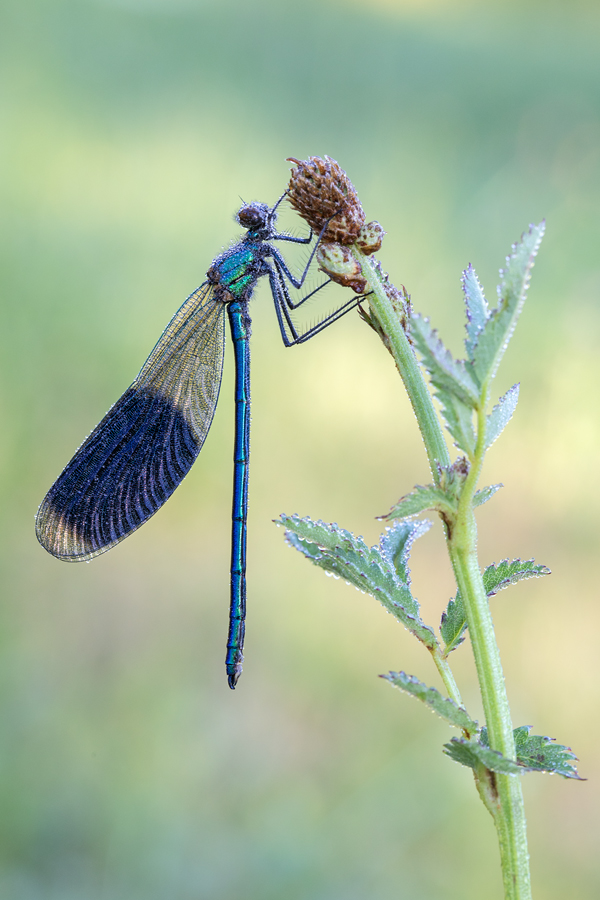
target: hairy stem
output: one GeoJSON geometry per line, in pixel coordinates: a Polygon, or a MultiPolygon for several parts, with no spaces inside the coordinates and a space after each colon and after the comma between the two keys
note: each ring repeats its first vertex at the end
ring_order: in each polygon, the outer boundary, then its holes
{"type": "Polygon", "coordinates": [[[439,648],[438,646],[432,651],[432,656],[437,669],[443,681],[449,697],[460,706],[463,706],[461,695],[453,674],[447,661],[443,656],[439,648]]]}
{"type": "MultiPolygon", "coordinates": [[[[459,515],[449,543],[449,551],[457,583],[462,596],[478,675],[490,746],[511,760],[516,756],[510,713],[501,663],[492,620],[478,562],[476,545],[477,535],[474,515],[471,509],[459,515]]],[[[520,777],[495,773],[494,780],[496,801],[492,808],[499,842],[506,900],[530,900],[531,896],[524,805],[520,777]]]]}
{"type": "MultiPolygon", "coordinates": [[[[511,760],[516,758],[512,723],[503,672],[490,609],[477,556],[477,527],[472,503],[485,452],[486,409],[488,405],[489,388],[484,384],[478,416],[478,438],[473,462],[463,488],[454,525],[447,539],[450,557],[458,586],[463,600],[480,687],[490,746],[511,760]]],[[[506,900],[530,900],[531,894],[524,805],[520,777],[496,773],[493,781],[497,799],[493,814],[499,841],[506,900]]]]}
{"type": "Polygon", "coordinates": [[[439,482],[438,464],[442,466],[450,466],[450,459],[445,439],[426,384],[422,373],[398,316],[386,292],[379,275],[373,266],[371,257],[365,256],[357,248],[353,248],[353,253],[361,265],[363,274],[372,293],[369,297],[370,304],[382,328],[389,340],[391,352],[410,399],[425,446],[434,481],[439,482]]]}

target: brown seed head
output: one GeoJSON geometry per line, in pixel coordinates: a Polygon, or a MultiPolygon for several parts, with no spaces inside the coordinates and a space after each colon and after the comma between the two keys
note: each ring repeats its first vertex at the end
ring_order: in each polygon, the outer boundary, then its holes
{"type": "Polygon", "coordinates": [[[314,157],[301,161],[294,158],[287,158],[297,165],[292,171],[288,191],[288,197],[292,205],[318,234],[330,218],[330,220],[323,237],[324,241],[348,245],[354,243],[365,221],[365,215],[354,187],[346,174],[335,160],[325,156],[324,158],[314,157]]]}

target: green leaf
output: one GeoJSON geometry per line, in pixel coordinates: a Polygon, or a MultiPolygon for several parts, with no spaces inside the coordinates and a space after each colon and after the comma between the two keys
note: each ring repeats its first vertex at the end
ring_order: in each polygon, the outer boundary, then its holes
{"type": "Polygon", "coordinates": [[[472,503],[474,508],[475,507],[482,505],[488,501],[497,491],[503,487],[503,484],[499,483],[494,485],[488,486],[478,491],[474,494],[472,503]]]}
{"type": "Polygon", "coordinates": [[[529,231],[523,235],[521,241],[513,245],[511,254],[507,259],[507,267],[500,272],[501,282],[498,288],[499,298],[499,306],[490,313],[484,326],[477,334],[471,352],[475,375],[481,384],[494,377],[501,359],[514,330],[519,315],[523,307],[530,278],[530,274],[545,228],[543,221],[539,226],[531,225],[529,231]]]}
{"type": "Polygon", "coordinates": [[[489,313],[488,306],[483,291],[473,267],[470,263],[468,267],[463,273],[462,282],[466,305],[467,319],[467,338],[465,342],[468,355],[471,359],[472,350],[478,335],[486,323],[489,313]]]}
{"type": "MultiPolygon", "coordinates": [[[[538,771],[561,775],[562,777],[580,780],[584,780],[579,775],[572,761],[578,759],[569,747],[555,743],[555,739],[544,736],[530,734],[531,726],[519,726],[514,732],[517,760],[524,771],[538,771]]],[[[487,729],[483,728],[479,739],[484,746],[488,746],[488,740],[487,729]]]]}
{"type": "Polygon", "coordinates": [[[555,743],[555,739],[544,736],[530,735],[531,726],[521,726],[513,731],[514,733],[518,760],[522,765],[526,765],[530,771],[541,771],[561,775],[562,777],[583,780],[579,775],[576,768],[571,761],[578,759],[569,747],[555,743]]]}
{"type": "MultiPolygon", "coordinates": [[[[433,524],[430,520],[421,520],[416,522],[399,522],[384,531],[380,536],[380,549],[383,557],[393,565],[400,581],[409,588],[411,583],[408,561],[410,556],[410,551],[415,540],[427,533],[433,524]]],[[[419,604],[413,599],[417,610],[419,604]]]]}
{"type": "Polygon", "coordinates": [[[449,744],[444,744],[444,751],[453,759],[461,764],[476,769],[481,763],[492,771],[513,775],[537,771],[560,775],[566,778],[582,780],[572,762],[577,758],[568,747],[554,743],[554,739],[530,734],[530,726],[521,726],[513,730],[516,750],[516,761],[510,760],[496,751],[490,750],[487,729],[482,727],[478,741],[470,741],[460,738],[452,738],[449,744]]]}
{"type": "Polygon", "coordinates": [[[438,390],[451,393],[467,406],[473,408],[477,407],[480,397],[480,388],[473,376],[470,364],[465,364],[464,360],[455,360],[446,348],[428,319],[416,314],[411,317],[410,324],[411,334],[415,344],[421,355],[424,367],[429,372],[432,383],[438,390]]]}
{"type": "MultiPolygon", "coordinates": [[[[483,575],[483,581],[488,599],[510,585],[529,578],[542,576],[550,573],[549,568],[543,565],[536,565],[533,559],[525,561],[518,559],[510,560],[506,559],[497,564],[492,564],[485,569],[483,575]]],[[[440,632],[445,644],[443,653],[445,657],[464,641],[464,633],[467,627],[467,621],[463,603],[459,590],[456,597],[450,600],[447,609],[442,615],[440,632]]]]}
{"type": "Polygon", "coordinates": [[[414,490],[400,499],[387,514],[377,518],[389,520],[408,517],[418,514],[426,510],[436,510],[451,514],[455,512],[456,508],[455,498],[450,496],[443,489],[431,484],[426,486],[416,485],[414,490]]]}
{"type": "Polygon", "coordinates": [[[549,568],[544,565],[536,565],[533,559],[525,561],[518,559],[510,561],[506,559],[497,564],[491,564],[484,570],[483,577],[484,585],[488,598],[493,596],[501,590],[520,581],[535,577],[540,577],[551,573],[549,568]]]}
{"type": "Polygon", "coordinates": [[[515,410],[517,404],[519,393],[519,384],[514,384],[500,399],[491,412],[487,417],[486,424],[485,449],[489,448],[499,436],[510,420],[515,410]]]}
{"type": "Polygon", "coordinates": [[[339,526],[296,516],[283,516],[276,522],[285,526],[287,543],[298,550],[315,564],[327,572],[343,579],[360,590],[373,596],[410,631],[430,649],[438,647],[434,631],[423,623],[419,614],[419,604],[410,592],[410,575],[407,563],[412,542],[428,530],[432,523],[426,520],[411,522],[404,520],[396,522],[382,534],[379,545],[369,548],[361,537],[357,537],[339,526]]]}
{"type": "Polygon", "coordinates": [[[442,413],[448,429],[458,448],[464,451],[469,457],[473,457],[476,441],[473,423],[473,411],[479,403],[481,390],[474,377],[471,364],[461,360],[455,360],[439,338],[437,332],[431,326],[429,320],[415,314],[410,321],[411,333],[415,344],[421,355],[423,366],[429,374],[431,382],[435,389],[435,395],[442,405],[442,413]]]}
{"type": "Polygon", "coordinates": [[[470,741],[460,738],[452,738],[450,742],[444,745],[444,752],[455,761],[465,766],[476,769],[482,764],[489,770],[503,774],[512,775],[523,774],[526,770],[514,761],[505,757],[500,753],[491,749],[476,741],[470,741]]]}
{"type": "Polygon", "coordinates": [[[452,699],[443,697],[437,689],[427,686],[416,678],[403,672],[391,672],[381,677],[400,689],[422,701],[428,707],[451,724],[472,734],[479,732],[478,724],[469,716],[464,708],[458,706],[452,699]]]}
{"type": "Polygon", "coordinates": [[[437,390],[436,395],[441,404],[441,411],[448,430],[454,440],[455,445],[466,453],[472,459],[475,451],[476,439],[473,423],[473,409],[453,394],[444,390],[437,390]]]}
{"type": "Polygon", "coordinates": [[[460,592],[457,592],[456,598],[450,600],[447,609],[442,615],[440,627],[441,636],[445,643],[444,652],[444,656],[446,656],[460,645],[465,639],[464,635],[467,628],[467,624],[465,612],[460,592]]]}

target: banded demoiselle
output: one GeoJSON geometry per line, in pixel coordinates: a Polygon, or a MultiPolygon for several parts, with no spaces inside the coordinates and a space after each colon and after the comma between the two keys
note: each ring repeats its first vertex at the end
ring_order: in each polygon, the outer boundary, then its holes
{"type": "Polygon", "coordinates": [[[288,347],[308,340],[356,305],[356,297],[301,334],[296,328],[290,314],[317,291],[293,303],[286,283],[301,289],[318,245],[318,238],[301,277],[295,279],[272,240],[309,244],[313,237],[299,238],[276,232],[277,207],[285,195],[272,208],[262,203],[244,204],[237,214],[237,222],[248,231],[239,242],[215,258],[202,285],[190,295],[172,319],[135,380],[87,438],[44,498],[36,516],[36,534],[43,547],[56,558],[71,562],[89,560],[113,547],[149,519],[166,501],[190,470],[208,434],[218,399],[223,368],[225,309],[229,318],[235,358],[235,421],[230,610],[226,665],[229,686],[234,689],[242,669],[246,606],[246,549],[250,414],[249,302],[259,278],[268,276],[283,343],[288,347]]]}

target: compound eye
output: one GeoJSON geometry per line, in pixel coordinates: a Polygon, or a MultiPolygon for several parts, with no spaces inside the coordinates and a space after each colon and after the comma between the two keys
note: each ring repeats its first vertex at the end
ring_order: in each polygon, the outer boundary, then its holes
{"type": "Polygon", "coordinates": [[[252,203],[243,206],[239,211],[237,215],[237,220],[242,227],[251,231],[258,230],[265,227],[268,218],[269,208],[266,204],[252,203]]]}

